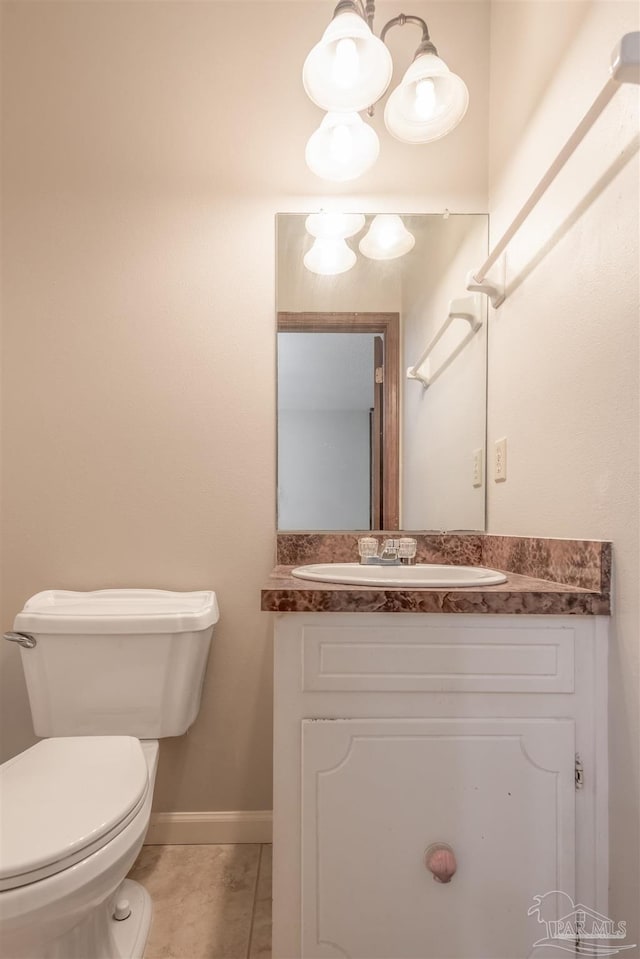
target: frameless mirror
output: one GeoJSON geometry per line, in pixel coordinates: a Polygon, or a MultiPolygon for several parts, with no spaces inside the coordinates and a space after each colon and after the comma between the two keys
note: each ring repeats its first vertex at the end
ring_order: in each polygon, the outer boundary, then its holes
{"type": "MultiPolygon", "coordinates": [[[[360,240],[368,235],[374,215],[367,215],[359,232],[344,241],[355,256],[355,263],[342,273],[326,275],[310,271],[304,261],[314,242],[305,225],[306,214],[277,215],[278,496],[278,530],[454,529],[481,530],[485,528],[486,336],[486,298],[465,292],[466,274],[487,256],[488,217],[480,214],[410,215],[401,218],[415,242],[411,250],[393,259],[373,259],[360,253],[360,240]]],[[[343,247],[338,267],[354,259],[343,247]]]]}

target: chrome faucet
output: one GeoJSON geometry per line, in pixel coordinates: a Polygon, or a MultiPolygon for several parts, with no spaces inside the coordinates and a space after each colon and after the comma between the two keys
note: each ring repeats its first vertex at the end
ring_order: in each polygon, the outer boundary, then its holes
{"type": "Polygon", "coordinates": [[[380,548],[377,540],[373,537],[362,537],[357,540],[361,565],[389,566],[414,565],[417,546],[417,541],[411,537],[390,538],[384,539],[380,548]]]}
{"type": "Polygon", "coordinates": [[[399,561],[399,539],[387,539],[383,541],[381,549],[378,555],[381,561],[399,561]]]}

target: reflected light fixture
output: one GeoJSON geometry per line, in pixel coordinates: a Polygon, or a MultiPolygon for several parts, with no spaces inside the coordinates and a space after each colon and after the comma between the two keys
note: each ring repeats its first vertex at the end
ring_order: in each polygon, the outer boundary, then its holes
{"type": "Polygon", "coordinates": [[[353,267],[357,259],[355,252],[349,247],[343,238],[316,237],[311,248],[304,256],[304,265],[311,272],[324,276],[336,275],[346,272],[353,267]]]}
{"type": "Polygon", "coordinates": [[[364,214],[351,214],[339,212],[322,212],[308,215],[305,221],[305,229],[313,238],[344,239],[353,236],[362,230],[366,222],[364,214]]]}
{"type": "Polygon", "coordinates": [[[360,240],[359,249],[364,256],[375,260],[383,260],[394,259],[404,255],[410,251],[415,244],[415,237],[406,228],[400,216],[396,214],[378,214],[374,218],[365,236],[360,240]]]}
{"type": "MultiPolygon", "coordinates": [[[[462,79],[450,71],[431,40],[426,22],[420,17],[401,14],[386,22],[378,39],[372,31],[376,0],[339,0],[330,23],[320,41],[307,56],[303,69],[303,85],[310,99],[329,113],[307,145],[307,162],[311,170],[324,179],[344,180],[354,178],[367,170],[375,160],[371,137],[356,161],[356,139],[364,144],[365,136],[354,123],[353,116],[366,109],[371,117],[375,105],[384,94],[391,80],[393,66],[390,53],[384,42],[386,35],[394,26],[417,25],[422,29],[422,37],[413,59],[400,84],[390,96],[384,111],[385,126],[396,139],[411,144],[426,143],[440,138],[453,130],[465,115],[469,99],[467,87],[462,79]],[[352,133],[354,144],[350,146],[343,127],[352,133]],[[352,160],[336,160],[336,154],[345,157],[350,149],[352,160]]],[[[373,131],[362,121],[364,129],[373,131]]]]}
{"type": "Polygon", "coordinates": [[[359,177],[373,165],[379,154],[379,140],[375,130],[364,122],[357,112],[329,112],[324,117],[319,127],[311,136],[306,147],[305,156],[308,168],[320,178],[335,181],[347,181],[359,177]]]}

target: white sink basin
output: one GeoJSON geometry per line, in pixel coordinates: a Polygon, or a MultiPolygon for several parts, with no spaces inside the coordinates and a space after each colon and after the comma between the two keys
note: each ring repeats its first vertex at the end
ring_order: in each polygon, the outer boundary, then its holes
{"type": "Polygon", "coordinates": [[[329,563],[301,566],[292,570],[292,575],[299,579],[350,585],[377,586],[389,586],[415,588],[463,587],[496,585],[506,582],[507,578],[503,573],[488,568],[478,567],[429,564],[417,564],[413,566],[386,566],[364,565],[356,563],[329,563]]]}

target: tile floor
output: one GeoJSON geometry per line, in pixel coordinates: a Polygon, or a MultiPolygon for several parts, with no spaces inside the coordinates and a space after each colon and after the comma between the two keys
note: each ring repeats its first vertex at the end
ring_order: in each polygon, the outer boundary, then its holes
{"type": "Polygon", "coordinates": [[[152,897],[154,909],[150,935],[145,952],[145,959],[271,959],[271,845],[230,844],[226,845],[158,845],[144,846],[129,875],[144,886],[152,897]]]}

